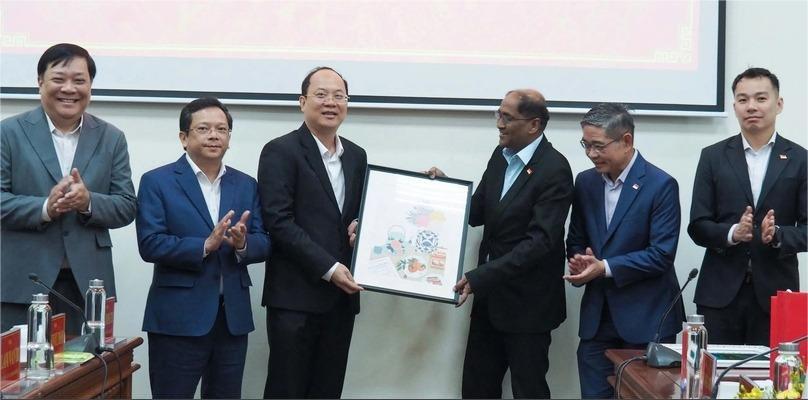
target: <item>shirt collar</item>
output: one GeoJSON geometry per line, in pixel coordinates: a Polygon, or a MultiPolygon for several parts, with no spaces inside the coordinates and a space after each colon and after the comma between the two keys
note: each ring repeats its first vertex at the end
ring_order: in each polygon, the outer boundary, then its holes
{"type": "Polygon", "coordinates": [[[629,163],[626,167],[621,173],[618,177],[616,181],[612,182],[607,173],[602,174],[603,179],[610,185],[615,186],[624,183],[626,178],[634,164],[638,156],[639,152],[637,149],[634,149],[634,153],[629,163]]]}
{"type": "MultiPolygon", "coordinates": [[[[756,151],[751,146],[743,134],[741,134],[741,137],[744,151],[749,150],[756,151]]],[[[767,146],[773,146],[777,136],[777,132],[775,131],[766,145],[764,145],[761,149],[765,148],[767,146]]]]}
{"type": "MultiPolygon", "coordinates": [[[[332,154],[328,150],[325,145],[323,145],[317,136],[312,133],[312,137],[314,138],[319,150],[319,152],[323,158],[331,158],[332,154]]],[[[336,149],[336,156],[340,157],[344,154],[344,149],[341,143],[341,141],[338,135],[335,135],[336,149]]]]}
{"type": "MultiPolygon", "coordinates": [[[[198,167],[190,157],[186,151],[185,156],[193,171],[196,176],[199,176],[200,173],[207,178],[203,171],[198,167]]],[[[224,163],[222,164],[216,178],[212,183],[219,179],[225,174],[226,170],[224,163]]]]}
{"type": "Polygon", "coordinates": [[[522,161],[524,165],[527,165],[532,157],[539,146],[543,137],[543,134],[541,134],[533,141],[518,152],[514,154],[511,149],[507,148],[502,148],[502,153],[506,160],[506,161],[510,161],[513,156],[518,156],[522,161]]]}
{"type": "Polygon", "coordinates": [[[52,133],[57,132],[62,134],[69,135],[67,134],[79,133],[81,128],[83,124],[83,114],[81,117],[78,126],[73,130],[69,132],[62,132],[57,130],[51,119],[47,113],[46,111],[45,114],[49,128],[50,132],[52,133]]]}

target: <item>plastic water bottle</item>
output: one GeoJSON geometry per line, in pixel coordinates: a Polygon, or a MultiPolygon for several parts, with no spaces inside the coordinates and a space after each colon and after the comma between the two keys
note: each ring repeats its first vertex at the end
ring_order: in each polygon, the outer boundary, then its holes
{"type": "Polygon", "coordinates": [[[802,372],[801,371],[801,361],[799,355],[799,347],[797,343],[785,342],[779,345],[778,355],[775,360],[774,365],[774,388],[776,392],[783,392],[793,388],[792,381],[792,376],[796,376],[800,380],[802,372]]]}
{"type": "Polygon", "coordinates": [[[693,314],[687,316],[687,320],[683,338],[683,349],[686,349],[686,365],[683,364],[687,373],[682,376],[683,381],[682,398],[693,399],[701,398],[702,384],[703,386],[700,360],[702,350],[706,350],[708,342],[708,336],[706,328],[704,326],[704,315],[693,314]]]}
{"type": "Polygon", "coordinates": [[[54,368],[54,354],[53,347],[50,341],[51,335],[51,320],[52,310],[48,303],[49,299],[48,295],[40,293],[33,295],[32,303],[28,310],[28,320],[27,355],[27,378],[36,380],[49,378],[54,368]]]}
{"type": "Polygon", "coordinates": [[[89,287],[85,295],[85,316],[87,320],[87,325],[83,331],[84,334],[92,333],[97,342],[98,346],[104,346],[105,342],[104,333],[105,329],[105,325],[104,321],[105,315],[106,293],[103,284],[103,280],[97,279],[91,279],[89,287]]]}

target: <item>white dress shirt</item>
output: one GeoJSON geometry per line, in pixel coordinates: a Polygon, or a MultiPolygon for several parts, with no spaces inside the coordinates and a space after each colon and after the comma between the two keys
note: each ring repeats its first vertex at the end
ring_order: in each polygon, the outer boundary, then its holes
{"type": "MultiPolygon", "coordinates": [[[[63,177],[69,175],[73,162],[78,144],[80,132],[83,122],[83,115],[81,118],[77,127],[69,132],[62,132],[56,128],[49,116],[45,113],[60,168],[63,177]]],[[[47,196],[42,206],[41,217],[42,221],[47,222],[52,221],[47,211],[47,206],[48,200],[47,196]]],[[[85,215],[90,213],[91,208],[89,208],[85,215]]]]}
{"type": "MultiPolygon", "coordinates": [[[[320,141],[318,137],[312,134],[319,151],[336,199],[340,212],[344,211],[343,210],[345,195],[345,180],[341,160],[344,150],[338,135],[335,135],[336,148],[334,153],[329,152],[326,146],[320,141]]],[[[326,281],[330,281],[331,277],[339,264],[337,261],[321,278],[326,281]]]]}
{"type": "MultiPolygon", "coordinates": [[[[604,186],[605,213],[607,230],[609,226],[617,205],[626,178],[633,166],[639,153],[638,150],[634,149],[634,153],[629,163],[614,182],[612,181],[607,174],[602,174],[602,177],[605,183],[604,186]]],[[[605,277],[611,277],[612,275],[608,261],[604,258],[605,272],[605,277]]]]}
{"type": "MultiPolygon", "coordinates": [[[[762,184],[766,174],[771,153],[773,147],[778,133],[774,132],[768,142],[758,150],[754,150],[742,133],[741,138],[743,146],[753,198],[753,202],[757,206],[760,193],[762,189],[762,184]]],[[[727,236],[727,243],[730,245],[735,245],[739,243],[731,240],[738,225],[736,222],[730,229],[727,236]]]]}

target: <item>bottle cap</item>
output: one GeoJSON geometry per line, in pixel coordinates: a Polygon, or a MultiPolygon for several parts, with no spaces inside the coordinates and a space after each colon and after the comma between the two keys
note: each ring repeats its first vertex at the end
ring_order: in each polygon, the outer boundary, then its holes
{"type": "Polygon", "coordinates": [[[782,352],[798,352],[799,350],[799,345],[796,343],[788,342],[784,342],[779,344],[779,351],[782,352]]]}
{"type": "Polygon", "coordinates": [[[49,298],[48,294],[38,293],[33,295],[32,303],[47,303],[49,302],[49,298]]]}
{"type": "Polygon", "coordinates": [[[103,288],[103,280],[99,279],[91,279],[89,285],[89,287],[94,288],[103,288]]]}
{"type": "Polygon", "coordinates": [[[687,323],[700,324],[704,324],[704,316],[702,315],[696,314],[692,314],[687,316],[687,323]]]}

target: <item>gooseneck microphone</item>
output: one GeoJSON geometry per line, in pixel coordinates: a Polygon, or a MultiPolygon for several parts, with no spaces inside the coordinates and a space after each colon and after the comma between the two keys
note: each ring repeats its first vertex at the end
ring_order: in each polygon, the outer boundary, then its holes
{"type": "MultiPolygon", "coordinates": [[[[96,354],[100,354],[104,351],[109,351],[109,349],[102,347],[100,343],[96,340],[96,336],[91,333],[87,333],[71,340],[77,346],[70,346],[66,343],[66,350],[69,346],[71,351],[81,351],[96,354]]],[[[43,287],[53,294],[69,306],[78,312],[81,317],[87,332],[90,332],[90,328],[83,309],[57,291],[47,285],[41,281],[36,273],[29,273],[28,278],[33,282],[43,287]]]]}
{"type": "Polygon", "coordinates": [[[659,344],[659,341],[662,327],[668,316],[681,297],[683,292],[690,282],[697,277],[699,270],[694,267],[689,273],[687,280],[669,306],[659,322],[658,328],[654,337],[653,341],[649,343],[646,352],[646,364],[651,367],[658,368],[669,368],[681,365],[681,355],[675,351],[659,344]]]}

